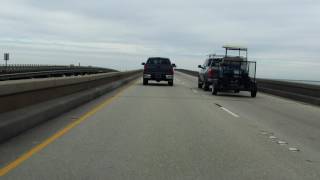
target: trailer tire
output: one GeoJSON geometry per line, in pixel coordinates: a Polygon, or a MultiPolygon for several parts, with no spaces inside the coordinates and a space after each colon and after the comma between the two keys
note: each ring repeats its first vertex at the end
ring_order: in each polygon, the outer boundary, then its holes
{"type": "Polygon", "coordinates": [[[255,83],[254,82],[252,86],[253,86],[251,89],[251,97],[254,97],[252,98],[256,97],[257,91],[257,84],[255,83]]]}
{"type": "Polygon", "coordinates": [[[251,90],[251,97],[254,97],[252,98],[256,97],[257,91],[255,90],[251,90]]]}

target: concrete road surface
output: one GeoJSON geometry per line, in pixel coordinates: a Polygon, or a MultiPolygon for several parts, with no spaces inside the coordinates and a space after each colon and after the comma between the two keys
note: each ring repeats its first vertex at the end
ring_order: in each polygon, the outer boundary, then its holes
{"type": "Polygon", "coordinates": [[[168,86],[164,83],[154,83],[144,87],[140,79],[119,94],[115,92],[107,95],[45,124],[39,126],[7,142],[0,145],[0,164],[3,172],[7,168],[1,179],[78,179],[129,179],[146,180],[153,179],[209,180],[238,179],[274,179],[285,180],[320,179],[320,108],[260,93],[256,98],[250,98],[248,92],[242,92],[238,94],[226,93],[216,96],[197,88],[197,78],[176,72],[174,87],[168,86]],[[62,129],[79,118],[82,120],[78,124],[69,128],[59,136],[55,136],[62,129]],[[84,112],[90,112],[83,117],[84,112]],[[21,160],[21,155],[27,152],[21,160]],[[56,138],[50,142],[51,137],[56,138]]]}

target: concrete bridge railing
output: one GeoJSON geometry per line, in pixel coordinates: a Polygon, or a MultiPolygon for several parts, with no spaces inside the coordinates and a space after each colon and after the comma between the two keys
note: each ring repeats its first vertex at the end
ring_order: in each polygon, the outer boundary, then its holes
{"type": "Polygon", "coordinates": [[[0,81],[0,142],[16,135],[23,131],[31,128],[40,123],[53,118],[80,105],[117,88],[142,75],[141,74],[142,70],[133,70],[135,71],[105,73],[82,76],[51,78],[4,81],[0,81]]]}

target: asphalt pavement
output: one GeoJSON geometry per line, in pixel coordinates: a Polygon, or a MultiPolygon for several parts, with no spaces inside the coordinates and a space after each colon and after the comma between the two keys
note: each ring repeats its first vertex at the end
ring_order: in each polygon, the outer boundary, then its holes
{"type": "Polygon", "coordinates": [[[256,98],[251,98],[248,91],[237,94],[229,93],[221,93],[217,96],[197,88],[197,78],[176,72],[174,86],[167,86],[167,83],[151,83],[147,86],[142,86],[142,79],[138,80],[120,92],[113,92],[35,128],[7,142],[0,145],[0,164],[3,169],[10,166],[0,179],[113,179],[135,179],[139,180],[148,179],[179,179],[183,180],[206,179],[210,180],[215,179],[221,180],[226,179],[279,179],[283,180],[320,179],[320,108],[310,105],[265,94],[259,93],[256,98]],[[79,121],[76,125],[72,126],[59,136],[55,135],[75,121],[79,121]],[[23,161],[16,162],[21,157],[24,153],[23,161]],[[47,141],[54,136],[54,140],[47,141]]]}

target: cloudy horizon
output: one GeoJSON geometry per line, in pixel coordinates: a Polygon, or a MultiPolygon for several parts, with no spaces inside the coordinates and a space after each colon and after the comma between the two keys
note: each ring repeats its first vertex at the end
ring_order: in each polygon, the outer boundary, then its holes
{"type": "Polygon", "coordinates": [[[100,66],[124,70],[141,68],[141,63],[151,56],[162,56],[171,58],[180,68],[196,70],[197,64],[202,64],[208,53],[223,53],[222,44],[238,44],[249,47],[249,59],[258,61],[258,77],[290,79],[320,80],[320,47],[320,2],[313,0],[300,1],[296,0],[259,0],[227,1],[201,0],[197,1],[167,0],[158,1],[144,0],[129,1],[129,0],[86,1],[68,0],[44,1],[28,0],[4,0],[0,7],[0,45],[1,53],[10,52],[11,56],[9,63],[24,64],[75,64],[100,66]]]}

